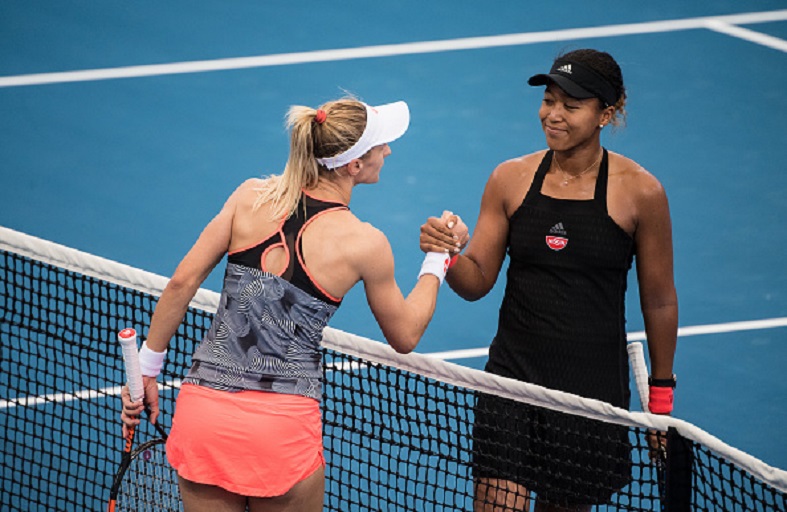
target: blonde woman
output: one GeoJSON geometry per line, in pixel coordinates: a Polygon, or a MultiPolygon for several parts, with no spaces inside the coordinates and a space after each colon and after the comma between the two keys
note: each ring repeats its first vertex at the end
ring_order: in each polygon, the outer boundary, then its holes
{"type": "MultiPolygon", "coordinates": [[[[145,386],[145,400],[154,421],[159,409],[156,382],[168,345],[199,286],[225,254],[229,254],[219,307],[211,328],[193,355],[193,364],[178,395],[166,456],[178,473],[185,511],[322,511],[324,488],[324,464],[319,403],[321,396],[321,356],[319,348],[323,330],[349,290],[362,280],[370,307],[388,343],[401,354],[414,350],[432,316],[450,252],[428,253],[413,291],[405,298],[395,281],[393,253],[385,234],[351,213],[349,205],[355,185],[377,183],[385,158],[392,154],[389,144],[404,134],[409,124],[409,107],[402,101],[373,108],[351,97],[327,103],[317,109],[299,106],[290,108],[286,122],[291,132],[290,156],[281,176],[248,180],[237,188],[176,269],[157,306],[140,357],[145,386]]],[[[124,427],[138,423],[143,403],[132,403],[124,389],[122,418],[124,427]]],[[[463,229],[461,218],[445,215],[448,220],[463,229]]]]}

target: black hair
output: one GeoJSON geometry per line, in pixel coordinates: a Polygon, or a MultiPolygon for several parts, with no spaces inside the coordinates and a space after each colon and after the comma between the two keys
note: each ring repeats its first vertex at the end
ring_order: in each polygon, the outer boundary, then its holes
{"type": "Polygon", "coordinates": [[[615,90],[618,98],[617,102],[614,106],[618,114],[625,119],[625,107],[627,96],[622,71],[616,60],[607,52],[591,49],[577,49],[561,55],[557,59],[565,59],[577,62],[592,69],[604,77],[615,90]]]}

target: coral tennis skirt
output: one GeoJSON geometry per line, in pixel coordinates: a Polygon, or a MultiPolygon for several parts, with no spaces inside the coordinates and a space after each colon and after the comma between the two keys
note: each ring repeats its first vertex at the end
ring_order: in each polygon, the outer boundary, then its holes
{"type": "Polygon", "coordinates": [[[303,396],[257,391],[227,392],[185,383],[179,391],[171,432],[166,445],[168,460],[182,478],[198,483],[219,486],[231,492],[246,496],[263,497],[280,496],[324,465],[320,410],[318,401],[303,396]]]}

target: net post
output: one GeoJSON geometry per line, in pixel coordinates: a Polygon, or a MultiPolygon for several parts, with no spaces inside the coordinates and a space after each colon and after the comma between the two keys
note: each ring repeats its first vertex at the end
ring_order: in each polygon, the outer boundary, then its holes
{"type": "Polygon", "coordinates": [[[668,427],[667,437],[666,478],[665,508],[666,512],[691,512],[693,488],[692,468],[693,470],[694,449],[692,441],[681,436],[675,427],[668,427]]]}

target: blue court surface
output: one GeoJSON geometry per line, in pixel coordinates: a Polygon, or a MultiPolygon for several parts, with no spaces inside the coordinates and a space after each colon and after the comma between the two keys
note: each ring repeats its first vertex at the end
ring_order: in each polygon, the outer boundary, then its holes
{"type": "MultiPolygon", "coordinates": [[[[787,381],[783,376],[787,354],[787,129],[787,1],[611,2],[434,1],[346,2],[33,2],[10,0],[0,3],[0,225],[167,276],[235,186],[246,178],[281,172],[289,145],[282,118],[290,104],[316,105],[349,92],[372,104],[404,99],[411,105],[412,121],[410,131],[393,145],[379,184],[356,189],[351,204],[353,211],[388,234],[396,258],[398,283],[408,293],[420,267],[419,228],[426,218],[448,209],[458,212],[473,229],[485,180],[499,162],[545,147],[537,116],[542,90],[526,86],[527,77],[546,70],[558,52],[587,46],[611,52],[622,66],[629,96],[627,126],[602,135],[605,147],[633,158],[658,177],[667,190],[672,212],[681,331],[675,369],[679,379],[675,415],[773,466],[787,469],[787,381]]],[[[444,286],[434,320],[417,350],[424,353],[438,352],[460,364],[481,368],[494,333],[504,277],[491,294],[476,303],[465,303],[444,286]]],[[[377,339],[381,337],[360,286],[349,295],[331,325],[339,329],[377,339]]],[[[628,331],[639,340],[643,329],[633,270],[628,301],[628,331]]],[[[219,290],[221,267],[204,285],[219,290]]]]}

